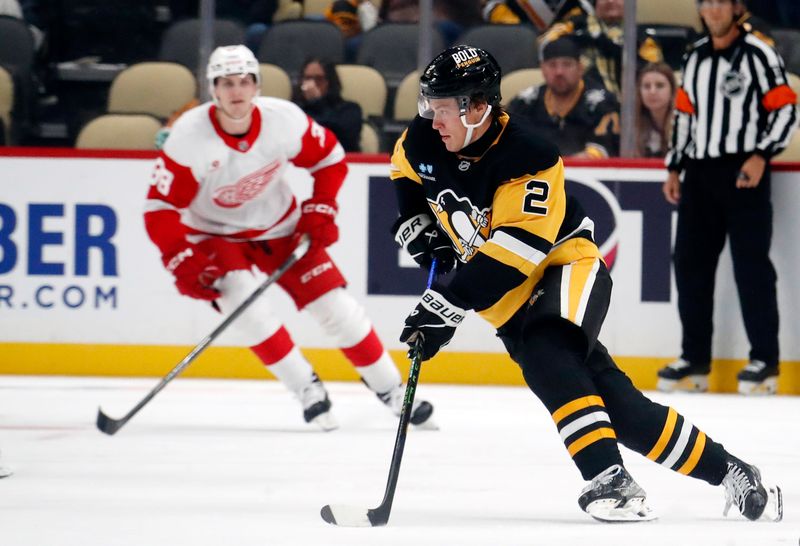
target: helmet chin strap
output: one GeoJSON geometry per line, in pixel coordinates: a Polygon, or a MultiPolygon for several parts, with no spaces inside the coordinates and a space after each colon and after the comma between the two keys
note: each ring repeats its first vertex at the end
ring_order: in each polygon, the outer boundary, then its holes
{"type": "Polygon", "coordinates": [[[466,119],[466,111],[462,109],[462,113],[460,119],[463,125],[467,130],[462,148],[462,149],[470,144],[472,139],[473,134],[475,129],[481,126],[486,120],[490,114],[492,110],[492,106],[487,104],[487,109],[481,119],[477,123],[473,124],[469,124],[466,119]]]}

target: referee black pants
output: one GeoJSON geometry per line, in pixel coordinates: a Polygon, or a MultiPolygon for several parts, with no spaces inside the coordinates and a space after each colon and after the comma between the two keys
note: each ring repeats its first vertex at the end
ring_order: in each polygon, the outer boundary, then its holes
{"type": "Polygon", "coordinates": [[[751,347],[750,360],[763,360],[768,366],[776,366],[779,360],[778,337],[778,315],[776,289],[776,274],[769,257],[772,229],[772,209],[770,199],[770,169],[768,164],[758,187],[751,189],[737,189],[735,185],[738,172],[747,155],[739,154],[720,158],[688,161],[682,186],[674,254],[674,261],[679,313],[682,324],[682,358],[692,363],[703,365],[711,363],[715,275],[719,257],[727,237],[730,243],[734,274],[745,328],[751,347]]]}

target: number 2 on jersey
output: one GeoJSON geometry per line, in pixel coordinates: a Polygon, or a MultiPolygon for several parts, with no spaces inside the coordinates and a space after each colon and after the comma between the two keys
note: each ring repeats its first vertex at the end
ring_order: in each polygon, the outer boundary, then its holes
{"type": "Polygon", "coordinates": [[[543,180],[532,179],[526,183],[526,193],[524,198],[523,211],[530,214],[543,215],[547,215],[548,210],[547,206],[540,205],[547,201],[549,193],[549,183],[543,180]]]}

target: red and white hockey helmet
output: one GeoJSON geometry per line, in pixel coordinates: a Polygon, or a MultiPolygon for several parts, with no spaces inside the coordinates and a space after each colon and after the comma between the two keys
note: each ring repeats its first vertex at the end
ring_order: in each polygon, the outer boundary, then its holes
{"type": "Polygon", "coordinates": [[[209,58],[206,75],[209,87],[209,93],[213,96],[214,81],[219,77],[225,77],[235,75],[245,75],[250,74],[254,75],[257,84],[260,86],[261,81],[258,61],[250,49],[243,45],[220,46],[212,52],[209,58]]]}

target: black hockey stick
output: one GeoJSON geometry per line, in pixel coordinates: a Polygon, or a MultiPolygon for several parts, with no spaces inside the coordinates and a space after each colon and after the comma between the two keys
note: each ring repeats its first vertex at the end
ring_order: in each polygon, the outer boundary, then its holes
{"type": "MultiPolygon", "coordinates": [[[[401,463],[422,361],[421,339],[418,338],[413,348],[411,364],[392,457],[389,470],[389,474],[383,500],[378,507],[369,509],[345,505],[326,505],[322,508],[320,513],[323,520],[330,524],[348,527],[357,527],[382,526],[387,524],[389,518],[398,481],[401,463]]],[[[430,288],[434,279],[437,260],[433,259],[426,288],[430,288]]]]}
{"type": "Polygon", "coordinates": [[[305,235],[300,241],[298,245],[281,266],[272,273],[269,277],[208,335],[182,360],[132,409],[126,415],[119,419],[112,418],[107,415],[99,407],[96,424],[99,430],[109,435],[113,435],[122,427],[168,384],[187,367],[255,301],[267,288],[273,284],[307,252],[310,245],[309,239],[305,235]]]}

